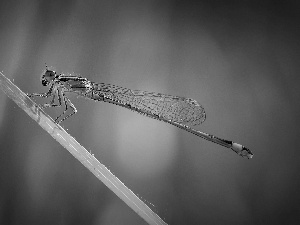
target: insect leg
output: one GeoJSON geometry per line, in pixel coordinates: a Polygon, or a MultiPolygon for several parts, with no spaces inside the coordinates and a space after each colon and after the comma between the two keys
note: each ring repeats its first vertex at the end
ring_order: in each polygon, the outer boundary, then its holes
{"type": "Polygon", "coordinates": [[[54,107],[61,106],[61,99],[58,88],[54,86],[56,85],[53,83],[50,88],[48,92],[46,93],[37,93],[27,94],[27,96],[31,98],[34,97],[40,97],[45,98],[52,97],[52,100],[48,103],[41,105],[40,104],[40,108],[54,107]],[[59,104],[59,105],[54,104],[54,101],[56,96],[58,96],[59,104]]]}
{"type": "Polygon", "coordinates": [[[37,93],[27,94],[27,96],[31,98],[34,97],[39,97],[48,98],[48,97],[53,95],[53,88],[55,84],[53,83],[50,88],[48,92],[46,93],[37,93]]]}
{"type": "Polygon", "coordinates": [[[57,88],[55,88],[52,95],[53,97],[51,101],[49,102],[51,103],[48,103],[44,104],[42,108],[53,107],[60,107],[62,105],[61,98],[61,94],[59,89],[57,88]],[[58,104],[54,104],[55,99],[56,95],[58,99],[58,104]]]}
{"type": "MultiPolygon", "coordinates": [[[[73,104],[65,95],[64,91],[61,91],[62,97],[63,95],[63,100],[65,105],[65,109],[63,113],[55,119],[55,122],[58,124],[62,122],[73,115],[77,112],[77,110],[73,104]],[[68,110],[68,106],[74,111],[68,115],[61,120],[58,119],[63,116],[67,111],[68,110]]],[[[61,104],[61,99],[59,100],[60,102],[61,104]]]]}

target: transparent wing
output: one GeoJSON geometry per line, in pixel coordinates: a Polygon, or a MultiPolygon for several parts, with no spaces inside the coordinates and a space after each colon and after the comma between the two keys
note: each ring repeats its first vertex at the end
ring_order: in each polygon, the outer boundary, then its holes
{"type": "Polygon", "coordinates": [[[189,126],[196,126],[204,122],[206,117],[205,112],[203,106],[193,99],[169,95],[152,92],[149,92],[137,90],[133,90],[108,84],[100,83],[101,84],[92,83],[92,87],[93,96],[92,98],[97,100],[97,97],[104,98],[108,99],[114,103],[125,106],[125,107],[129,107],[133,110],[147,114],[151,116],[155,116],[158,118],[178,123],[189,126]]]}

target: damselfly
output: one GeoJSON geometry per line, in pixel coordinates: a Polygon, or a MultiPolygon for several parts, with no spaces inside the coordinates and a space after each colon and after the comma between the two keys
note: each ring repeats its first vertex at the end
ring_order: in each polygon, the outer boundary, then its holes
{"type": "Polygon", "coordinates": [[[60,123],[75,114],[77,111],[75,107],[70,100],[66,97],[65,93],[70,92],[89,99],[111,103],[121,106],[149,117],[155,119],[171,124],[193,134],[210,141],[231,149],[238,154],[249,159],[253,157],[253,153],[246,147],[234,142],[222,139],[217,137],[197,130],[191,127],[201,124],[205,120],[206,116],[204,109],[198,102],[192,99],[176,96],[137,90],[133,90],[109,84],[92,82],[85,78],[78,76],[59,74],[52,70],[48,70],[47,66],[41,77],[42,86],[50,86],[49,92],[40,94],[38,93],[28,94],[29,97],[39,96],[40,97],[47,98],[52,97],[50,102],[41,106],[42,108],[51,107],[60,107],[64,102],[65,108],[62,114],[55,119],[55,123],[60,123]],[[72,112],[64,117],[69,107],[71,108],[72,112]],[[58,100],[58,104],[54,104],[56,97],[58,100]]]}

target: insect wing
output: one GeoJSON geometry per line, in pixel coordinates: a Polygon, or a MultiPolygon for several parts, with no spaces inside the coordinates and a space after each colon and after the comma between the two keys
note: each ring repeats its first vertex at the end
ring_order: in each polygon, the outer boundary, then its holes
{"type": "Polygon", "coordinates": [[[134,110],[162,119],[178,123],[189,126],[196,126],[200,124],[204,121],[206,117],[204,108],[198,103],[193,99],[169,95],[162,94],[153,92],[149,92],[137,90],[133,90],[125,88],[107,84],[102,83],[100,84],[94,84],[95,93],[125,106],[130,106],[134,110]]]}

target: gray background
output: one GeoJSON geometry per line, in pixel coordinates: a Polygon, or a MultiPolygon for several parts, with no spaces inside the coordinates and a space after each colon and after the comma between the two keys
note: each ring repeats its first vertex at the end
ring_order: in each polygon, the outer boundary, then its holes
{"type": "MultiPolygon", "coordinates": [[[[296,1],[237,1],[210,1],[204,2],[180,1],[0,1],[0,69],[25,92],[44,92],[48,89],[41,86],[40,77],[46,63],[60,73],[78,74],[96,82],[104,82],[131,88],[189,97],[197,100],[206,108],[207,120],[198,129],[243,144],[250,148],[255,154],[252,160],[243,159],[228,149],[204,140],[172,126],[106,103],[98,103],[69,95],[80,112],[62,125],[77,139],[169,224],[298,224],[300,220],[299,163],[299,112],[300,4],[296,1]]],[[[0,91],[0,224],[143,224],[146,223],[46,133],[0,91]]],[[[49,114],[54,117],[61,113],[63,109],[48,109],[49,114]]],[[[36,99],[40,104],[44,100],[36,99]]]]}

